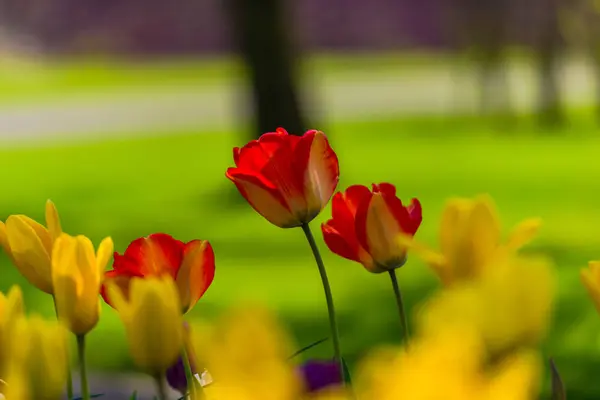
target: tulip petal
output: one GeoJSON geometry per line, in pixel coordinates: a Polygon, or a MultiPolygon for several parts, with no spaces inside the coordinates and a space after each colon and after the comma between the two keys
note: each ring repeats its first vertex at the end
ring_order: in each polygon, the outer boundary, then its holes
{"type": "Polygon", "coordinates": [[[6,232],[9,246],[17,268],[22,275],[30,282],[42,291],[53,294],[50,262],[50,256],[48,251],[38,234],[42,230],[34,228],[35,224],[40,225],[24,216],[10,216],[6,222],[6,232]]]}
{"type": "Polygon", "coordinates": [[[371,255],[377,264],[391,268],[402,264],[404,260],[406,249],[400,246],[397,242],[397,238],[403,231],[389,208],[387,203],[381,193],[374,193],[367,205],[360,204],[357,214],[357,234],[362,230],[363,239],[368,246],[363,246],[371,255]]]}
{"type": "Polygon", "coordinates": [[[227,177],[234,182],[242,195],[255,210],[271,223],[282,228],[300,227],[301,223],[291,211],[275,187],[260,176],[247,171],[242,171],[238,169],[230,168],[227,172],[227,177]]]}
{"type": "Polygon", "coordinates": [[[493,202],[488,196],[482,196],[476,200],[475,204],[467,221],[467,234],[472,246],[469,250],[474,263],[474,268],[482,268],[489,261],[489,257],[494,254],[500,243],[500,222],[493,202]]]}
{"type": "Polygon", "coordinates": [[[204,294],[214,279],[215,269],[214,253],[212,247],[208,241],[195,240],[186,244],[184,250],[184,258],[180,269],[177,276],[176,282],[181,299],[181,302],[185,312],[189,311],[204,294]]]}
{"type": "Polygon", "coordinates": [[[600,280],[598,279],[600,274],[600,261],[591,261],[588,268],[583,269],[580,271],[580,275],[581,281],[586,289],[594,304],[594,305],[600,314],[600,280]]]}
{"type": "MultiPolygon", "coordinates": [[[[183,254],[183,242],[175,239],[169,235],[162,233],[156,233],[143,238],[136,239],[129,245],[124,254],[125,257],[134,263],[126,263],[126,268],[132,267],[135,263],[137,265],[133,268],[143,275],[155,275],[164,273],[168,273],[174,278],[181,262],[183,254]]],[[[122,266],[116,262],[115,269],[122,266]]]]}
{"type": "Polygon", "coordinates": [[[299,175],[299,179],[302,183],[304,195],[310,215],[317,215],[325,206],[329,201],[335,190],[339,181],[339,164],[337,156],[331,147],[325,135],[319,131],[308,131],[300,140],[294,153],[293,168],[299,175]]]}
{"type": "Polygon", "coordinates": [[[380,192],[381,198],[385,201],[387,208],[403,232],[411,235],[415,234],[420,224],[420,203],[414,198],[411,204],[411,210],[417,218],[414,222],[408,209],[403,205],[401,200],[395,195],[395,187],[390,184],[379,184],[380,188],[385,188],[385,190],[380,192]]]}
{"type": "Polygon", "coordinates": [[[509,237],[507,245],[508,249],[515,251],[524,246],[533,240],[537,235],[539,230],[542,223],[541,219],[537,218],[530,218],[519,223],[513,230],[509,237]]]}
{"type": "Polygon", "coordinates": [[[183,334],[181,308],[178,298],[177,288],[171,279],[167,280],[151,278],[143,281],[136,279],[132,282],[131,301],[135,308],[126,324],[126,331],[132,356],[138,365],[154,372],[164,372],[167,368],[175,363],[183,345],[183,334]]]}
{"type": "Polygon", "coordinates": [[[457,230],[460,230],[467,218],[474,204],[472,200],[457,198],[456,199],[452,199],[447,202],[441,217],[439,239],[441,252],[448,258],[453,260],[457,244],[457,230]]]}
{"type": "Polygon", "coordinates": [[[360,262],[357,250],[358,242],[355,246],[350,244],[343,234],[333,227],[331,223],[334,220],[331,220],[321,225],[324,241],[328,248],[334,253],[342,257],[352,261],[360,262]]]}
{"type": "Polygon", "coordinates": [[[16,263],[12,254],[8,240],[7,232],[6,230],[6,226],[1,220],[0,222],[0,245],[11,260],[13,264],[17,264],[16,263]]]}
{"type": "Polygon", "coordinates": [[[114,245],[112,240],[109,236],[101,242],[96,253],[96,269],[98,272],[100,278],[103,275],[109,260],[114,250],[114,245]]]}
{"type": "Polygon", "coordinates": [[[122,296],[127,300],[129,299],[130,285],[131,279],[135,277],[143,277],[140,275],[134,275],[122,274],[116,270],[113,270],[105,272],[104,277],[103,283],[101,287],[100,293],[106,303],[111,307],[116,308],[113,303],[113,301],[109,293],[108,287],[112,285],[120,289],[122,296]]]}
{"type": "Polygon", "coordinates": [[[54,204],[51,200],[47,200],[46,205],[45,213],[46,223],[52,241],[56,240],[60,235],[62,231],[59,215],[57,210],[54,204]]]}

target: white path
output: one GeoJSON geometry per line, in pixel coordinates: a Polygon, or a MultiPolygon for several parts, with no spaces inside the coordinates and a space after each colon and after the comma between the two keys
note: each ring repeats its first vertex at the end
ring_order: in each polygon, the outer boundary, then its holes
{"type": "MultiPolygon", "coordinates": [[[[192,128],[202,130],[234,128],[247,113],[244,104],[245,88],[230,85],[215,85],[192,87],[168,87],[140,92],[124,89],[111,94],[87,93],[83,95],[59,98],[50,104],[0,105],[0,145],[18,145],[77,138],[83,140],[127,134],[192,128]]],[[[366,119],[393,115],[474,111],[474,71],[465,69],[460,76],[450,70],[445,71],[438,68],[424,68],[405,74],[401,72],[372,75],[367,71],[315,78],[307,86],[307,102],[315,113],[321,113],[332,119],[366,119]]],[[[585,64],[572,62],[564,68],[562,82],[566,92],[566,99],[572,104],[588,103],[593,100],[594,83],[585,64]]],[[[531,109],[535,93],[535,79],[530,69],[515,65],[509,71],[515,106],[521,109],[531,109]]]]}

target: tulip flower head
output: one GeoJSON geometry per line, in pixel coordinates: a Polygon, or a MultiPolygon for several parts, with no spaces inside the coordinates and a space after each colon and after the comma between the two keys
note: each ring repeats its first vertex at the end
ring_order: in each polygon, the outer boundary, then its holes
{"type": "Polygon", "coordinates": [[[42,399],[57,400],[61,398],[67,378],[67,365],[66,331],[63,325],[56,322],[49,322],[36,315],[29,318],[21,317],[16,320],[14,328],[11,333],[10,342],[14,344],[9,352],[6,369],[6,381],[8,385],[6,395],[7,399],[42,399]]]}
{"type": "Polygon", "coordinates": [[[396,195],[396,188],[389,183],[373,184],[372,192],[366,186],[358,185],[351,186],[344,192],[335,193],[332,202],[332,218],[321,226],[325,242],[331,251],[347,259],[361,263],[370,272],[379,273],[388,271],[403,265],[406,257],[406,246],[400,245],[397,240],[398,235],[402,233],[411,237],[417,232],[422,220],[421,205],[417,199],[413,199],[408,206],[404,206],[401,201],[396,195]]]}
{"type": "Polygon", "coordinates": [[[102,295],[107,304],[112,305],[111,299],[106,290],[106,284],[115,283],[121,290],[127,299],[129,295],[131,278],[158,277],[168,275],[175,281],[184,313],[190,310],[204,294],[213,281],[215,272],[215,257],[212,247],[207,240],[193,240],[187,243],[182,242],[164,233],[157,233],[149,236],[134,240],[127,248],[123,255],[115,253],[114,258],[113,270],[106,272],[104,277],[105,281],[102,291],[102,295]]]}
{"type": "Polygon", "coordinates": [[[339,179],[339,166],[337,157],[323,132],[312,130],[308,131],[302,136],[289,135],[283,128],[278,128],[275,132],[265,133],[257,140],[253,140],[241,148],[234,148],[233,154],[236,167],[228,169],[226,175],[236,186],[241,194],[256,211],[273,224],[282,228],[298,227],[311,221],[317,216],[329,201],[337,186],[339,179]]]}
{"type": "Polygon", "coordinates": [[[470,324],[476,328],[483,340],[488,353],[492,359],[499,358],[517,348],[535,348],[544,337],[549,326],[555,288],[551,265],[548,261],[542,258],[511,258],[492,265],[479,279],[458,284],[441,292],[430,300],[418,315],[418,325],[422,331],[433,332],[450,326],[470,324]]]}
{"type": "Polygon", "coordinates": [[[536,400],[539,393],[538,381],[540,373],[540,362],[535,354],[528,352],[519,353],[505,363],[501,367],[490,372],[485,369],[485,349],[476,331],[467,326],[450,328],[446,328],[434,334],[423,335],[416,341],[408,352],[398,352],[382,351],[371,356],[359,370],[357,385],[359,398],[371,400],[394,400],[399,399],[422,400],[440,399],[453,400],[478,399],[499,400],[536,400]]]}
{"type": "Polygon", "coordinates": [[[207,398],[251,400],[257,399],[266,400],[288,400],[297,399],[302,391],[301,377],[296,372],[288,360],[293,348],[288,337],[270,313],[260,307],[247,306],[234,309],[219,319],[215,325],[207,326],[192,326],[193,347],[197,353],[196,357],[204,364],[214,379],[214,383],[204,389],[207,398]]]}
{"type": "Polygon", "coordinates": [[[99,319],[100,309],[99,295],[102,282],[103,273],[113,250],[113,243],[111,238],[106,238],[101,242],[96,253],[90,239],[81,235],[74,237],[62,233],[59,238],[55,241],[52,256],[52,274],[57,312],[60,319],[65,322],[71,332],[77,335],[85,334],[95,327],[99,319]]]}
{"type": "Polygon", "coordinates": [[[440,253],[431,250],[415,241],[412,237],[401,235],[398,241],[413,250],[425,260],[439,277],[444,285],[448,286],[460,281],[475,279],[492,263],[499,258],[504,258],[511,255],[534,238],[542,221],[536,218],[527,219],[516,226],[507,243],[503,245],[500,242],[501,229],[499,220],[493,200],[488,196],[480,196],[474,199],[464,199],[460,198],[449,200],[443,212],[440,227],[440,253]]]}
{"type": "Polygon", "coordinates": [[[183,333],[183,320],[177,287],[170,275],[159,277],[132,278],[128,298],[126,298],[116,283],[109,283],[107,291],[125,327],[131,355],[136,365],[155,376],[163,373],[175,363],[180,353],[184,342],[183,333]]]}
{"type": "Polygon", "coordinates": [[[7,295],[0,293],[0,374],[2,374],[5,368],[7,355],[12,346],[10,340],[14,337],[11,332],[17,319],[23,316],[24,310],[22,291],[17,285],[11,287],[7,295]]]}
{"type": "Polygon", "coordinates": [[[46,204],[46,227],[24,215],[10,215],[5,223],[0,222],[0,244],[18,270],[28,281],[39,289],[49,294],[53,294],[51,266],[51,260],[53,245],[62,232],[58,213],[53,203],[49,199],[46,204]]]}

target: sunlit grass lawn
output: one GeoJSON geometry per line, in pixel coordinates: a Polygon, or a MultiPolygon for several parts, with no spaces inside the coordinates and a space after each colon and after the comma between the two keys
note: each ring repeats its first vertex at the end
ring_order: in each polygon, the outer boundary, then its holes
{"type": "MultiPolygon", "coordinates": [[[[86,58],[69,58],[49,59],[3,58],[0,67],[0,104],[5,105],[38,102],[45,102],[74,95],[90,95],[97,96],[102,93],[111,93],[122,91],[155,91],[159,87],[179,86],[184,89],[203,85],[228,84],[240,82],[243,77],[243,69],[239,58],[228,56],[207,58],[171,58],[150,60],[146,59],[86,58]]],[[[300,69],[301,75],[312,78],[323,76],[328,77],[345,78],[367,71],[373,76],[380,74],[396,74],[403,71],[415,72],[425,68],[443,73],[454,63],[458,61],[457,57],[441,53],[379,53],[351,54],[341,53],[339,54],[324,54],[306,55],[300,69]]]]}
{"type": "MultiPolygon", "coordinates": [[[[97,244],[102,237],[111,234],[120,253],[132,239],[163,230],[182,240],[209,239],[213,244],[217,259],[216,281],[188,318],[212,317],[226,306],[239,300],[260,300],[279,312],[297,336],[299,347],[327,336],[327,316],[318,273],[300,230],[280,230],[256,215],[238,196],[223,174],[231,162],[231,146],[240,145],[242,138],[217,132],[177,132],[158,137],[40,149],[0,150],[0,168],[3,184],[0,199],[0,218],[19,212],[41,220],[45,199],[52,198],[60,210],[64,229],[71,234],[85,233],[97,244]]],[[[592,127],[584,124],[557,135],[538,137],[526,126],[509,135],[495,135],[478,123],[455,119],[426,122],[409,120],[330,125],[328,132],[341,161],[341,188],[354,183],[393,182],[404,200],[417,195],[424,205],[424,220],[419,239],[435,245],[439,216],[445,200],[452,195],[470,196],[487,191],[498,203],[506,234],[514,223],[528,216],[541,216],[546,223],[541,235],[530,250],[543,250],[556,261],[560,300],[547,351],[553,356],[571,389],[570,398],[589,399],[600,397],[600,387],[594,383],[600,370],[600,319],[579,283],[578,272],[591,258],[600,258],[600,158],[600,139],[592,127]]],[[[352,363],[371,345],[398,339],[399,328],[389,282],[384,275],[370,275],[358,265],[329,254],[322,242],[318,224],[330,215],[327,209],[313,225],[328,267],[339,314],[344,350],[352,363]]],[[[101,324],[90,336],[90,363],[97,368],[122,369],[130,366],[122,329],[114,311],[104,306],[101,324]]],[[[415,307],[438,285],[432,273],[414,257],[399,273],[408,306],[415,307]]],[[[52,315],[51,298],[30,288],[2,255],[0,290],[18,282],[24,287],[28,309],[52,315]]],[[[325,356],[329,353],[329,344],[324,344],[310,353],[325,356]]]]}

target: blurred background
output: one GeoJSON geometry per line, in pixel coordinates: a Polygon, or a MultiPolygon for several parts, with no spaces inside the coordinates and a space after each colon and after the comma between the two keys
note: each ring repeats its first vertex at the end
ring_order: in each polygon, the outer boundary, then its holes
{"type": "MultiPolygon", "coordinates": [[[[231,149],[281,125],[296,134],[313,127],[326,132],[340,159],[341,190],[353,183],[394,182],[402,199],[420,198],[425,218],[417,237],[436,247],[438,219],[446,198],[489,192],[497,201],[506,233],[521,218],[540,215],[546,222],[540,238],[526,251],[543,252],[554,259],[559,287],[554,321],[543,354],[554,357],[568,388],[568,399],[600,399],[600,319],[579,282],[579,269],[600,256],[600,129],[600,3],[593,0],[379,0],[375,1],[331,0],[325,5],[317,0],[181,0],[176,2],[149,0],[0,0],[0,218],[22,213],[42,222],[45,199],[55,201],[67,233],[89,235],[96,243],[110,234],[119,253],[134,239],[155,232],[167,232],[182,240],[209,239],[216,253],[217,271],[214,284],[188,318],[213,318],[229,305],[242,300],[260,300],[276,310],[302,347],[328,335],[327,315],[319,275],[301,230],[279,230],[254,213],[223,174],[233,163],[231,149]]],[[[329,253],[318,235],[338,309],[343,349],[351,366],[372,346],[399,341],[400,333],[389,281],[329,253]]],[[[90,335],[89,361],[94,372],[93,392],[107,393],[110,399],[125,398],[134,389],[153,391],[149,380],[134,375],[122,327],[112,308],[104,307],[101,323],[90,335]]],[[[399,274],[408,307],[414,309],[439,285],[431,272],[413,257],[399,274]]],[[[5,291],[15,282],[23,286],[28,310],[53,316],[51,298],[33,289],[1,254],[0,290],[5,291]]],[[[331,345],[323,344],[305,355],[328,357],[331,345]]],[[[327,208],[313,225],[316,234],[331,212],[327,208]]]]}

